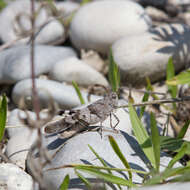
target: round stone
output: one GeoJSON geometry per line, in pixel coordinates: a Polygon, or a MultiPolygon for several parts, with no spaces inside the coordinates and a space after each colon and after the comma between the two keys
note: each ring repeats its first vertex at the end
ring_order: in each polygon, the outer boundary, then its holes
{"type": "Polygon", "coordinates": [[[74,57],[73,57],[60,61],[54,65],[53,69],[50,72],[51,78],[58,81],[63,82],[67,82],[72,83],[70,82],[75,81],[78,83],[76,84],[88,86],[90,85],[99,84],[104,86],[108,86],[108,83],[104,76],[94,69],[82,61],[74,57]]]}
{"type": "Polygon", "coordinates": [[[103,1],[96,1],[86,4],[79,9],[72,20],[70,30],[70,35],[72,43],[79,49],[92,49],[102,53],[107,53],[112,43],[122,37],[136,34],[140,34],[149,29],[151,25],[151,20],[143,8],[138,4],[134,2],[125,0],[109,1],[101,0],[103,1]]]}
{"type": "MultiPolygon", "coordinates": [[[[7,84],[12,84],[18,81],[31,77],[31,63],[30,50],[30,46],[21,45],[21,46],[14,47],[0,52],[0,83],[2,84],[6,83],[7,84]]],[[[51,70],[53,66],[57,61],[62,60],[68,57],[72,57],[76,56],[76,54],[72,48],[64,47],[59,47],[42,45],[38,45],[36,46],[35,47],[35,58],[34,62],[35,70],[35,75],[38,76],[41,74],[47,73],[51,70]]]]}
{"type": "MultiPolygon", "coordinates": [[[[0,15],[0,26],[1,24],[0,32],[0,36],[3,42],[8,42],[13,41],[23,36],[23,38],[17,41],[16,44],[21,44],[25,43],[29,41],[29,37],[25,37],[27,33],[27,32],[31,30],[31,24],[30,15],[31,7],[30,1],[20,0],[9,3],[4,9],[3,9],[0,15]]],[[[36,26],[36,30],[37,32],[41,28],[40,32],[36,35],[36,39],[35,42],[41,44],[58,44],[62,43],[65,39],[65,30],[63,25],[58,21],[51,16],[50,15],[46,8],[42,7],[40,3],[35,2],[35,10],[38,10],[40,7],[40,10],[36,17],[35,26],[36,26]],[[44,24],[48,22],[50,23],[46,24],[44,24]]]]}
{"type": "Polygon", "coordinates": [[[30,176],[17,166],[9,163],[1,163],[0,166],[0,189],[3,190],[8,190],[6,189],[13,190],[33,190],[33,184],[32,177],[30,176]]]}
{"type": "Polygon", "coordinates": [[[146,84],[145,78],[149,77],[152,83],[160,80],[165,79],[166,73],[166,68],[169,58],[173,56],[173,63],[175,67],[175,71],[178,72],[188,66],[190,59],[190,53],[189,49],[190,45],[190,29],[188,26],[180,24],[174,24],[170,25],[166,24],[156,28],[149,32],[139,35],[128,36],[120,39],[114,43],[112,47],[113,55],[115,61],[118,65],[121,72],[121,78],[125,86],[131,84],[135,86],[140,86],[146,84]]]}
{"type": "MultiPolygon", "coordinates": [[[[70,109],[78,106],[81,105],[80,101],[75,90],[73,86],[67,85],[62,84],[62,83],[50,80],[38,79],[36,79],[36,86],[40,105],[41,105],[42,109],[43,107],[48,108],[53,99],[53,103],[54,102],[61,108],[66,109],[70,109]]],[[[32,83],[31,79],[27,79],[19,82],[14,86],[12,94],[12,98],[15,104],[19,105],[20,102],[23,97],[25,101],[25,106],[27,106],[31,109],[32,100],[31,102],[32,93],[31,89],[32,87],[32,83]]],[[[81,93],[86,103],[88,101],[87,97],[88,93],[81,91],[81,93]]],[[[93,95],[91,100],[93,101],[98,99],[101,97],[93,95]]]]}

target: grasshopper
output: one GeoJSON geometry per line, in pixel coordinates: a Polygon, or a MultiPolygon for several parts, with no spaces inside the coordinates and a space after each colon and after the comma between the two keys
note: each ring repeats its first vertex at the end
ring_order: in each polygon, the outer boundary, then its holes
{"type": "Polygon", "coordinates": [[[59,138],[69,138],[83,131],[87,131],[91,129],[90,126],[100,122],[100,130],[102,130],[102,122],[108,117],[110,117],[110,125],[114,130],[119,123],[119,120],[115,114],[113,113],[116,108],[117,108],[118,104],[118,98],[117,93],[113,92],[107,94],[104,98],[98,100],[83,108],[74,110],[70,110],[66,116],[57,121],[52,122],[47,124],[45,127],[45,132],[48,133],[58,133],[59,138]],[[117,122],[113,127],[112,125],[112,115],[116,118],[117,122]]]}

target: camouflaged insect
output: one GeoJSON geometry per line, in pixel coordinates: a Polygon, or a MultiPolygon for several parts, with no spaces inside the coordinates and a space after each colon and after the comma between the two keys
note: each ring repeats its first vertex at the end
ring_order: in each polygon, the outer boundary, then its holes
{"type": "Polygon", "coordinates": [[[60,120],[48,123],[45,127],[45,132],[48,133],[58,133],[59,138],[69,138],[82,131],[88,131],[90,125],[93,125],[100,122],[101,126],[99,127],[102,127],[102,123],[109,115],[110,117],[110,124],[113,129],[118,125],[119,121],[118,117],[112,112],[117,108],[118,104],[118,97],[116,93],[115,92],[111,92],[103,98],[98,100],[87,106],[83,108],[74,110],[70,110],[68,114],[60,120]],[[111,118],[112,114],[116,119],[118,123],[114,126],[112,126],[112,122],[111,118]]]}

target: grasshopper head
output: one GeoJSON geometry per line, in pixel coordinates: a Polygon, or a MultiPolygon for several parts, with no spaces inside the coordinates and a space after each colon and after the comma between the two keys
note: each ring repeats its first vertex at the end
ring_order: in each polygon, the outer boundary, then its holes
{"type": "Polygon", "coordinates": [[[111,92],[109,96],[110,102],[110,103],[112,106],[112,107],[116,108],[118,105],[118,96],[116,92],[111,92]]]}

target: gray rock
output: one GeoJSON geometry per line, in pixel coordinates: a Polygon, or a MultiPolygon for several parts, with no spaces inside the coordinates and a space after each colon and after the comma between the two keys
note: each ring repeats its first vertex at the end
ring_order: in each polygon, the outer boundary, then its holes
{"type": "MultiPolygon", "coordinates": [[[[36,85],[39,98],[41,106],[47,108],[51,101],[52,100],[56,102],[60,107],[60,108],[69,109],[80,105],[80,102],[78,97],[75,91],[74,87],[60,83],[55,81],[40,79],[36,79],[36,85]]],[[[13,89],[12,96],[13,101],[18,105],[21,99],[21,98],[25,98],[27,100],[26,102],[26,106],[31,106],[31,85],[32,87],[31,79],[27,79],[21,81],[17,83],[13,89]]],[[[81,91],[83,97],[85,101],[86,103],[87,101],[87,93],[81,91]]],[[[92,101],[96,100],[101,97],[96,96],[92,96],[92,101]]]]}
{"type": "MultiPolygon", "coordinates": [[[[54,168],[69,164],[84,164],[101,165],[100,161],[96,157],[89,149],[88,145],[92,146],[93,148],[105,162],[113,167],[122,168],[124,167],[122,163],[114,152],[108,140],[108,135],[113,136],[130,165],[134,169],[145,171],[149,171],[145,163],[147,163],[147,160],[134,137],[123,131],[117,134],[113,132],[107,132],[103,131],[103,135],[102,139],[97,132],[91,132],[80,134],[74,137],[67,141],[57,139],[47,145],[50,150],[54,147],[59,147],[57,153],[53,157],[50,164],[46,165],[44,169],[44,181],[47,186],[47,189],[57,189],[60,185],[65,175],[69,174],[71,180],[69,188],[84,189],[84,185],[78,178],[72,168],[67,168],[47,171],[46,169],[50,168],[54,168]],[[63,144],[64,142],[64,146],[60,146],[63,144]]],[[[161,171],[169,164],[170,158],[163,154],[161,158],[161,171]]],[[[82,172],[82,174],[94,184],[98,183],[97,179],[91,175],[82,172]]],[[[133,182],[138,183],[142,183],[143,178],[144,177],[133,173],[133,182]]],[[[127,179],[128,174],[123,172],[121,173],[113,172],[114,175],[127,179]]],[[[29,159],[28,157],[27,163],[27,167],[30,167],[29,159]]],[[[180,166],[177,163],[176,166],[180,166]]],[[[111,189],[109,186],[107,189],[111,189]]],[[[123,187],[122,189],[128,189],[123,187]]]]}
{"type": "MultiPolygon", "coordinates": [[[[3,42],[9,42],[14,40],[21,36],[25,37],[24,36],[24,32],[26,36],[26,31],[30,30],[31,26],[29,17],[30,13],[30,1],[20,0],[7,4],[9,5],[5,8],[4,8],[0,15],[0,26],[1,24],[0,32],[0,36],[3,42]],[[17,18],[19,14],[20,19],[20,23],[16,20],[16,16],[17,18]]],[[[51,17],[48,12],[45,8],[42,8],[40,12],[36,18],[36,28],[40,28],[43,24],[49,21],[49,22],[50,23],[43,27],[39,34],[37,35],[36,39],[36,43],[43,44],[57,44],[62,43],[65,39],[65,31],[63,26],[56,20],[51,17]]],[[[23,39],[18,41],[17,44],[26,43],[29,39],[30,38],[25,38],[23,39]]],[[[35,3],[36,7],[35,5],[36,10],[40,8],[40,3],[35,3]]]]}
{"type": "Polygon", "coordinates": [[[64,60],[62,60],[56,63],[50,72],[50,75],[52,79],[62,82],[67,82],[71,83],[72,81],[76,81],[79,85],[83,85],[87,86],[95,84],[100,84],[106,86],[108,86],[108,83],[104,76],[88,65],[82,61],[74,57],[72,57],[64,60]]]}
{"type": "Polygon", "coordinates": [[[71,23],[70,31],[70,35],[72,43],[79,49],[92,49],[102,53],[107,53],[112,43],[121,37],[133,34],[140,34],[149,29],[151,25],[151,20],[142,7],[136,3],[131,1],[117,0],[119,1],[97,1],[89,3],[83,6],[78,10],[73,19],[71,23]]]}
{"type": "Polygon", "coordinates": [[[189,190],[189,187],[190,183],[188,182],[184,183],[171,183],[160,185],[156,185],[148,187],[149,186],[138,188],[133,188],[130,190],[162,190],[160,189],[165,190],[177,190],[181,189],[185,190],[189,190]]]}
{"type": "Polygon", "coordinates": [[[150,32],[145,33],[140,35],[136,35],[122,38],[114,43],[112,47],[113,55],[114,59],[120,68],[122,80],[124,84],[131,84],[135,86],[146,84],[145,77],[149,77],[153,83],[166,77],[166,67],[168,60],[172,55],[175,67],[176,73],[188,66],[190,59],[190,29],[188,26],[180,24],[175,24],[171,25],[164,25],[156,28],[150,32]]]}
{"type": "Polygon", "coordinates": [[[8,190],[6,189],[13,190],[33,190],[33,184],[32,177],[30,176],[21,169],[18,167],[12,164],[6,163],[8,164],[1,163],[0,166],[0,184],[1,190],[8,190]]]}
{"type": "MultiPolygon", "coordinates": [[[[7,125],[6,128],[8,135],[9,138],[11,138],[17,134],[23,134],[23,130],[28,131],[26,130],[31,131],[26,125],[25,126],[21,119],[23,119],[23,120],[27,118],[27,115],[28,114],[30,120],[36,121],[36,117],[37,118],[35,113],[27,110],[27,114],[26,115],[26,112],[20,109],[15,109],[11,111],[8,117],[7,125]]],[[[47,114],[43,112],[40,112],[40,118],[43,119],[47,118],[47,114]]]]}
{"type": "Polygon", "coordinates": [[[25,163],[27,155],[32,145],[36,141],[38,137],[37,130],[35,129],[30,130],[30,129],[26,127],[21,127],[22,131],[19,133],[17,133],[10,138],[7,144],[6,150],[6,154],[11,161],[18,166],[24,169],[25,169],[25,163]]]}
{"type": "MultiPolygon", "coordinates": [[[[5,50],[1,52],[0,53],[0,81],[1,85],[3,83],[12,84],[20,80],[31,77],[31,63],[30,52],[30,48],[31,47],[22,45],[23,46],[20,46],[5,50]]],[[[35,47],[35,75],[38,76],[43,73],[48,73],[51,69],[52,67],[57,61],[62,60],[68,57],[72,57],[76,55],[73,49],[66,47],[62,47],[46,46],[40,45],[35,47]]]]}

